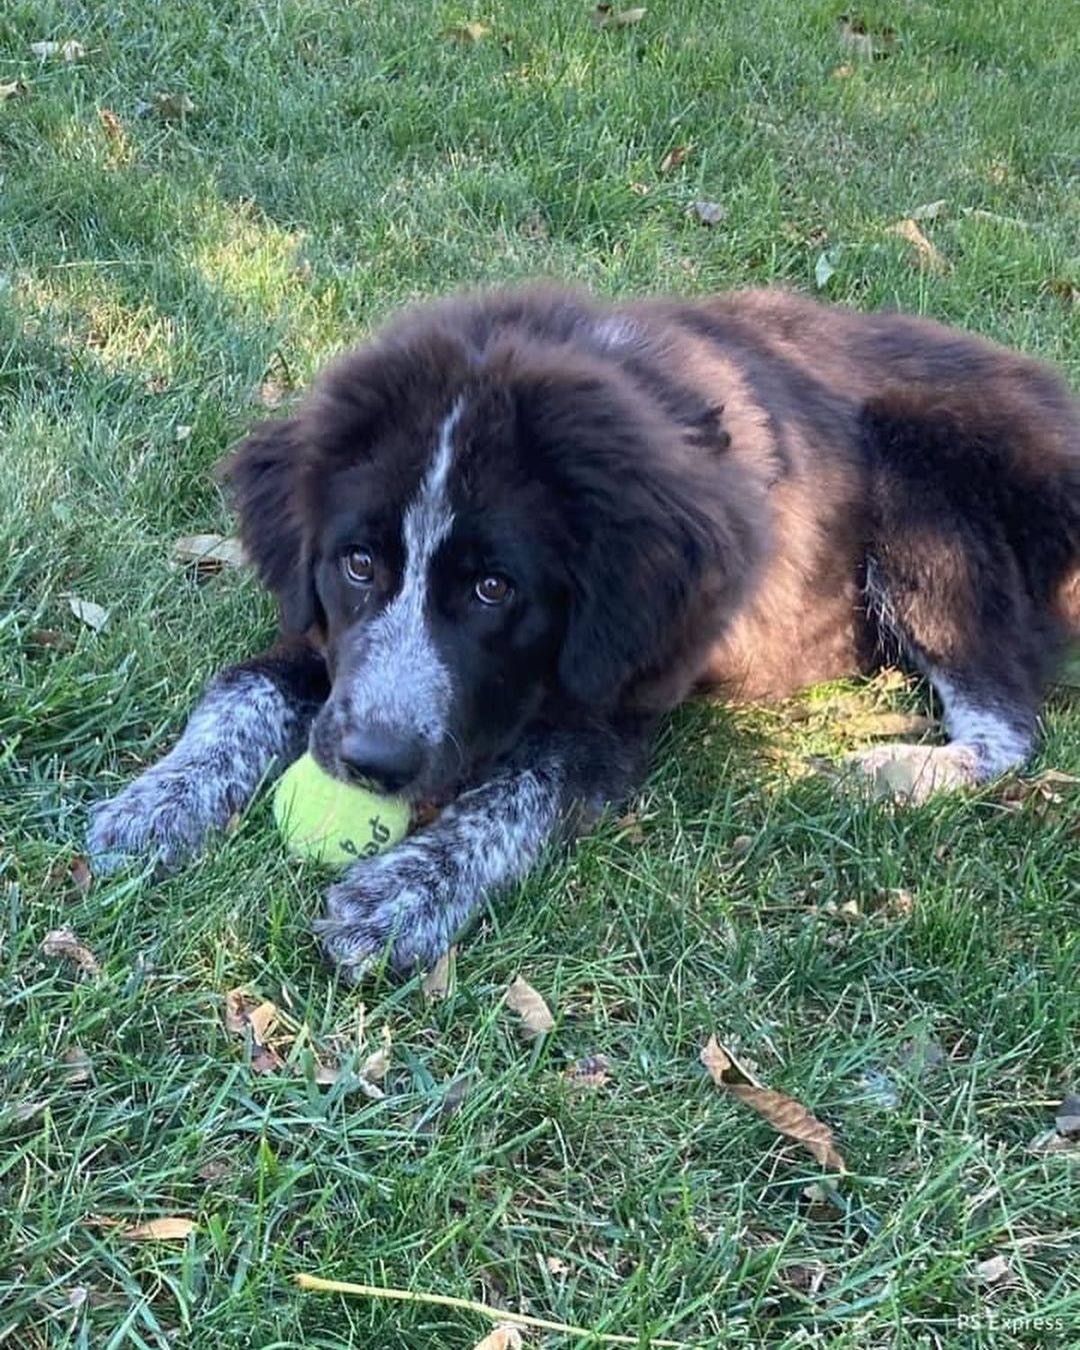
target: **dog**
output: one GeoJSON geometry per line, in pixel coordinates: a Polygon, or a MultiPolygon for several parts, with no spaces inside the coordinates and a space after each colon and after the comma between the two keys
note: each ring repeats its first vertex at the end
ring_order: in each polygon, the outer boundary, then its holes
{"type": "Polygon", "coordinates": [[[1080,406],[1050,368],[973,336],[899,313],[862,314],[770,289],[705,299],[604,304],[571,290],[536,288],[460,296],[414,307],[327,370],[295,415],[258,425],[227,461],[245,551],[279,604],[282,634],[277,647],[214,678],[173,751],[93,814],[88,845],[100,872],[135,854],[175,867],[246,806],[261,783],[308,749],[330,774],[444,808],[435,820],[380,857],[353,865],[330,890],[317,930],[331,959],[353,977],[384,961],[398,974],[432,963],[487,900],[522,877],[552,841],[578,832],[640,782],[658,720],[701,684],[738,699],[778,699],[808,685],[902,661],[926,677],[942,703],[948,744],[880,746],[859,757],[865,773],[900,760],[918,798],[940,789],[981,784],[1023,763],[1034,745],[1041,695],[1063,641],[1080,623],[1080,406]]]}

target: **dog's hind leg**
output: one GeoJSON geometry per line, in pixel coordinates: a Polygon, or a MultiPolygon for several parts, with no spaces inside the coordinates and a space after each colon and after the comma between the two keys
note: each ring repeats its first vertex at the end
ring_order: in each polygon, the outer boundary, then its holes
{"type": "Polygon", "coordinates": [[[323,657],[305,644],[298,643],[278,648],[219,674],[208,687],[174,749],[118,794],[93,808],[87,846],[96,872],[103,875],[134,859],[154,860],[163,870],[172,869],[203,846],[210,834],[225,829],[234,814],[243,810],[268,772],[285,768],[305,750],[311,721],[330,691],[323,657]]]}
{"type": "Polygon", "coordinates": [[[942,746],[884,745],[850,757],[883,788],[919,801],[936,790],[981,784],[1023,764],[1033,748],[1043,687],[1061,637],[1047,581],[1053,570],[1041,554],[1053,539],[1052,494],[1018,478],[1000,447],[982,442],[965,444],[962,429],[930,420],[881,414],[867,439],[871,468],[871,520],[866,561],[866,611],[884,653],[908,662],[928,678],[941,702],[949,744],[942,746]]]}

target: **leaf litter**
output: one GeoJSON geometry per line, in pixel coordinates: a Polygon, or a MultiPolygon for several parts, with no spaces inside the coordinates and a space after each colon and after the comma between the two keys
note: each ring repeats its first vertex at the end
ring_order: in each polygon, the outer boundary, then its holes
{"type": "Polygon", "coordinates": [[[206,533],[179,537],[173,544],[172,556],[180,564],[190,566],[198,573],[215,573],[228,567],[239,568],[245,565],[246,560],[240,540],[234,537],[226,537],[219,534],[206,533]]]}
{"type": "Polygon", "coordinates": [[[521,1017],[520,1032],[524,1039],[530,1040],[551,1030],[555,1023],[549,1007],[541,995],[528,982],[518,975],[508,987],[505,997],[506,1004],[521,1017]]]}
{"type": "Polygon", "coordinates": [[[41,952],[47,957],[67,959],[78,965],[81,970],[90,975],[97,975],[100,971],[100,964],[91,950],[81,943],[72,929],[67,926],[50,931],[41,943],[41,952]]]}
{"type": "Polygon", "coordinates": [[[804,1104],[791,1097],[767,1087],[737,1061],[713,1034],[700,1053],[700,1059],[715,1084],[723,1088],[760,1115],[777,1131],[801,1143],[820,1164],[834,1171],[846,1172],[846,1165],[835,1145],[832,1130],[815,1117],[804,1104]]]}

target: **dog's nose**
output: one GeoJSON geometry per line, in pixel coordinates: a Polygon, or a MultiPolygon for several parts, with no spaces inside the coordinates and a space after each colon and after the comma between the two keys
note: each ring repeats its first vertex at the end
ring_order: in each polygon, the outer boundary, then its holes
{"type": "Polygon", "coordinates": [[[390,793],[398,791],[418,775],[422,766],[423,753],[421,743],[415,738],[399,732],[379,727],[366,727],[361,730],[348,733],[340,743],[340,757],[347,773],[353,779],[390,793]]]}

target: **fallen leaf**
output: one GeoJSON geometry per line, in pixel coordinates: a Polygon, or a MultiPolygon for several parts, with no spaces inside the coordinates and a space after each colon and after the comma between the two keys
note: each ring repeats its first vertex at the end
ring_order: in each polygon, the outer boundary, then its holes
{"type": "Polygon", "coordinates": [[[748,835],[738,835],[732,841],[730,847],[730,851],[733,857],[741,857],[748,853],[753,847],[753,838],[748,835]]]}
{"type": "Polygon", "coordinates": [[[12,98],[22,96],[28,94],[28,87],[24,81],[18,80],[5,83],[0,83],[0,103],[12,98]]]}
{"type": "Polygon", "coordinates": [[[1063,1101],[1056,1114],[1055,1124],[1058,1131],[1063,1136],[1080,1138],[1080,1095],[1069,1094],[1063,1101]]]}
{"type": "Polygon", "coordinates": [[[244,1034],[248,1024],[248,1012],[256,1006],[255,1001],[249,998],[242,989],[237,988],[227,992],[224,997],[224,1021],[226,1029],[233,1034],[244,1034]]]}
{"type": "Polygon", "coordinates": [[[648,195],[650,188],[648,184],[640,182],[634,182],[629,185],[629,191],[635,195],[641,196],[648,195]]]}
{"type": "Polygon", "coordinates": [[[854,67],[848,64],[841,64],[833,69],[830,74],[831,78],[835,80],[840,80],[848,78],[854,73],[854,67]]]}
{"type": "Polygon", "coordinates": [[[340,1066],[327,1063],[319,1062],[316,1067],[314,1074],[314,1082],[321,1086],[330,1086],[337,1082],[341,1072],[340,1066]]]}
{"type": "Polygon", "coordinates": [[[92,872],[88,860],[83,855],[76,855],[69,859],[60,861],[50,868],[46,878],[46,886],[50,889],[60,889],[70,885],[80,895],[87,895],[93,880],[92,872]]]}
{"type": "Polygon", "coordinates": [[[273,1002],[268,1000],[262,1002],[247,1013],[247,1021],[256,1042],[265,1045],[268,1041],[270,1033],[279,1018],[279,1010],[273,1002]]]}
{"type": "Polygon", "coordinates": [[[523,1343],[520,1332],[516,1327],[505,1324],[499,1324],[491,1332],[475,1345],[474,1350],[521,1350],[523,1343]]]}
{"type": "Polygon", "coordinates": [[[615,821],[615,828],[620,837],[635,845],[639,845],[644,842],[645,836],[638,813],[630,811],[615,821]]]}
{"type": "Polygon", "coordinates": [[[818,1120],[804,1105],[793,1098],[766,1087],[743,1067],[712,1035],[700,1054],[700,1059],[715,1083],[722,1087],[759,1114],[778,1132],[794,1139],[805,1147],[822,1165],[839,1172],[846,1171],[845,1163],[835,1146],[832,1131],[818,1120]]]}
{"type": "Polygon", "coordinates": [[[84,1306],[89,1295],[87,1288],[82,1286],[75,1286],[68,1291],[66,1301],[70,1308],[77,1310],[84,1306]]]}
{"type": "Polygon", "coordinates": [[[1025,804],[1031,804],[1036,815],[1054,820],[1060,813],[1052,809],[1062,806],[1080,780],[1075,776],[1052,769],[1028,778],[1016,778],[1005,783],[1000,792],[1000,802],[1007,809],[1014,812],[1022,809],[1025,804]]]}
{"type": "Polygon", "coordinates": [[[948,270],[949,263],[930,241],[919,227],[915,220],[909,217],[888,226],[886,232],[895,235],[913,245],[917,251],[920,266],[933,273],[940,274],[948,270]]]}
{"type": "Polygon", "coordinates": [[[623,27],[638,24],[646,15],[648,10],[644,7],[636,7],[623,10],[616,10],[612,4],[608,3],[596,4],[592,14],[592,22],[598,28],[602,29],[610,27],[623,27]]]}
{"type": "Polygon", "coordinates": [[[884,900],[879,907],[878,912],[890,918],[907,918],[914,912],[915,904],[915,898],[912,892],[904,888],[893,888],[885,892],[884,900]]]}
{"type": "Polygon", "coordinates": [[[554,1275],[560,1275],[567,1274],[571,1268],[570,1264],[561,1258],[554,1256],[548,1256],[544,1258],[544,1265],[548,1272],[554,1275]]]}
{"type": "Polygon", "coordinates": [[[521,1033],[526,1040],[531,1039],[552,1029],[554,1025],[554,1019],[547,1004],[538,992],[529,985],[521,976],[517,976],[509,986],[505,997],[507,1005],[522,1018],[521,1033]]]}
{"type": "Polygon", "coordinates": [[[443,30],[442,35],[445,39],[471,44],[479,43],[491,33],[490,25],[474,20],[453,24],[443,30]]]}
{"type": "Polygon", "coordinates": [[[99,112],[99,118],[106,136],[112,145],[118,149],[124,148],[126,141],[124,130],[121,121],[115,112],[107,108],[101,108],[99,112]]]}
{"type": "Polygon", "coordinates": [[[827,1268],[822,1262],[813,1261],[805,1263],[794,1263],[781,1269],[778,1276],[786,1286],[812,1298],[816,1297],[820,1290],[827,1274],[827,1268]]]}
{"type": "Polygon", "coordinates": [[[235,1169],[232,1163],[224,1159],[211,1159],[197,1168],[197,1174],[201,1179],[211,1182],[222,1179],[232,1174],[235,1169]]]}
{"type": "Polygon", "coordinates": [[[87,1082],[91,1077],[91,1062],[89,1057],[80,1046],[72,1046],[61,1055],[61,1062],[64,1066],[63,1077],[65,1084],[74,1086],[87,1082]]]}
{"type": "Polygon", "coordinates": [[[85,56],[85,49],[80,42],[69,40],[64,42],[52,41],[41,41],[30,43],[30,51],[39,58],[46,59],[60,54],[66,62],[72,62],[85,56]]]}
{"type": "MultiPolygon", "coordinates": [[[[1080,285],[1068,278],[1054,278],[1044,283],[1043,290],[1047,293],[1072,304],[1080,303],[1080,285]]],[[[1078,678],[1065,683],[1080,683],[1080,678],[1078,678]]]]}
{"type": "Polygon", "coordinates": [[[546,241],[550,236],[550,228],[543,214],[539,211],[533,211],[523,218],[518,227],[521,234],[526,238],[536,241],[546,241]]]}
{"type": "Polygon", "coordinates": [[[76,645],[74,639],[68,634],[60,630],[46,629],[36,629],[29,634],[29,641],[37,646],[64,651],[71,651],[76,645]]]}
{"type": "Polygon", "coordinates": [[[996,1255],[978,1262],[975,1266],[972,1273],[976,1283],[982,1285],[998,1284],[1010,1275],[1011,1269],[1009,1261],[1005,1256],[996,1255]]]}
{"type": "Polygon", "coordinates": [[[675,146],[664,156],[659,165],[659,173],[666,174],[680,166],[686,159],[692,147],[688,145],[675,146]]]}
{"type": "Polygon", "coordinates": [[[841,246],[835,246],[820,253],[816,261],[814,269],[814,278],[817,289],[824,289],[836,271],[841,246]]]}
{"type": "Polygon", "coordinates": [[[423,996],[428,1002],[442,1001],[448,996],[453,960],[456,954],[456,947],[452,947],[440,956],[434,967],[423,977],[421,988],[423,996]]]}
{"type": "Polygon", "coordinates": [[[839,25],[841,42],[858,58],[868,60],[885,57],[894,50],[897,44],[896,32],[890,27],[871,32],[861,18],[850,16],[840,16],[839,25]]]}
{"type": "Polygon", "coordinates": [[[72,594],[64,596],[68,601],[69,607],[75,617],[97,632],[101,631],[105,626],[109,618],[109,611],[94,602],[82,599],[72,594]]]}
{"type": "Polygon", "coordinates": [[[197,1225],[192,1219],[184,1217],[167,1217],[149,1221],[144,1224],[121,1228],[119,1236],[132,1241],[165,1241],[186,1239],[189,1235],[197,1230],[197,1225]]]}
{"type": "Polygon", "coordinates": [[[609,1081],[609,1062],[604,1055],[598,1054],[580,1058],[566,1070],[565,1077],[569,1085],[574,1088],[593,1089],[601,1087],[609,1081]]]}
{"type": "Polygon", "coordinates": [[[695,216],[701,222],[711,227],[720,224],[726,217],[726,209],[721,203],[706,201],[694,201],[687,207],[687,214],[695,216]]]}
{"type": "Polygon", "coordinates": [[[360,1076],[369,1083],[379,1083],[383,1081],[390,1066],[392,1051],[392,1037],[389,1026],[384,1024],[382,1030],[383,1043],[381,1047],[369,1055],[360,1069],[360,1076]]]}
{"type": "Polygon", "coordinates": [[[173,557],[181,563],[193,565],[196,571],[214,572],[227,567],[243,567],[246,561],[241,542],[238,538],[209,533],[179,537],[173,545],[173,557]]]}
{"type": "Polygon", "coordinates": [[[256,1044],[251,1057],[251,1068],[254,1073],[262,1075],[278,1072],[282,1067],[284,1062],[278,1053],[270,1046],[256,1044]]]}
{"type": "Polygon", "coordinates": [[[157,93],[154,98],[152,105],[158,116],[167,121],[182,121],[195,111],[195,105],[186,93],[157,93]]]}
{"type": "Polygon", "coordinates": [[[936,219],[944,212],[947,206],[946,198],[938,200],[918,206],[911,211],[909,218],[916,221],[936,219]]]}
{"type": "Polygon", "coordinates": [[[91,951],[80,943],[73,931],[67,926],[48,933],[42,943],[41,949],[44,956],[66,958],[72,960],[85,972],[92,975],[98,974],[100,970],[99,963],[91,951]]]}
{"type": "Polygon", "coordinates": [[[260,383],[255,392],[255,399],[266,408],[273,410],[280,406],[291,393],[291,386],[277,378],[268,378],[260,383]]]}

